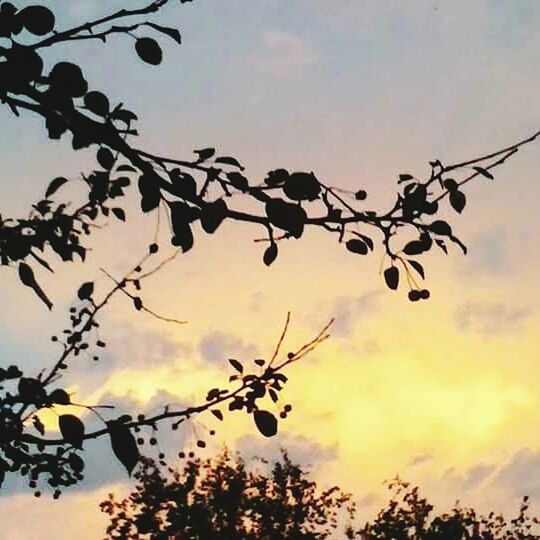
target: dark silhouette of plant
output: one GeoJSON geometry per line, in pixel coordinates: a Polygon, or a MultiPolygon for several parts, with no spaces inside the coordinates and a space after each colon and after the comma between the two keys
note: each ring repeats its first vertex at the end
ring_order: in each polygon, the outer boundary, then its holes
{"type": "Polygon", "coordinates": [[[516,153],[520,147],[536,140],[540,132],[494,153],[452,164],[432,160],[430,175],[422,179],[407,173],[399,174],[397,192],[385,211],[366,208],[366,190],[345,191],[325,184],[313,172],[272,169],[263,180],[250,178],[239,160],[210,148],[195,149],[193,158],[182,159],[135,146],[137,115],[86,80],[85,66],[61,60],[48,69],[47,55],[58,46],[67,47],[73,42],[93,40],[105,44],[116,38],[134,39],[134,53],[149,66],[158,66],[164,57],[157,37],[181,43],[179,30],[155,23],[151,16],[175,2],[168,0],[150,0],[144,7],[124,9],[69,29],[57,29],[57,13],[41,5],[19,6],[9,2],[0,2],[0,101],[16,115],[27,114],[42,118],[49,139],[71,138],[73,150],[89,148],[96,153],[96,169],[81,175],[85,189],[79,201],[61,199],[62,189],[69,180],[60,177],[50,180],[43,196],[33,205],[27,217],[0,217],[0,264],[16,267],[22,284],[30,288],[50,310],[54,304],[39,284],[38,267],[53,272],[53,263],[85,259],[88,239],[98,219],[127,220],[121,200],[133,182],[140,196],[140,211],[155,215],[156,230],[161,222],[169,223],[173,255],[159,259],[160,247],[156,242],[140,250],[146,253],[132,271],[117,279],[104,269],[114,285],[103,297],[97,297],[92,281],[79,286],[77,305],[71,309],[70,324],[59,337],[52,336],[62,347],[59,357],[38,375],[22,373],[15,364],[0,369],[0,483],[7,472],[27,475],[32,488],[45,479],[59,496],[59,488],[77,483],[83,473],[82,448],[85,440],[108,435],[114,452],[130,474],[140,457],[133,432],[142,429],[156,429],[158,422],[169,420],[173,428],[196,414],[210,410],[221,420],[223,413],[216,407],[227,403],[230,410],[244,410],[252,415],[256,426],[265,437],[277,433],[277,416],[257,404],[267,394],[275,403],[286,378],[282,371],[291,363],[297,361],[328,336],[327,327],[311,342],[279,359],[280,343],[270,360],[256,360],[256,368],[245,373],[243,363],[230,361],[236,373],[229,382],[234,387],[210,389],[205,404],[179,410],[167,409],[151,418],[135,417],[105,418],[96,407],[88,406],[103,422],[103,429],[88,432],[79,418],[61,411],[73,398],[57,383],[73,358],[82,354],[98,359],[95,351],[106,345],[98,333],[98,314],[118,292],[129,298],[135,309],[172,323],[182,322],[150,310],[141,293],[143,281],[181,253],[192,250],[197,234],[216,234],[225,220],[250,224],[262,230],[263,260],[267,266],[275,262],[280,242],[299,240],[310,227],[327,230],[354,255],[366,255],[375,250],[375,237],[383,247],[383,277],[389,289],[397,289],[404,276],[411,302],[429,298],[429,292],[421,283],[425,271],[418,257],[436,246],[446,253],[451,242],[467,250],[448,222],[435,216],[446,204],[460,214],[466,206],[465,185],[479,176],[493,180],[493,170],[516,153]],[[48,438],[37,414],[46,407],[60,411],[60,438],[48,438]]]}
{"type": "Polygon", "coordinates": [[[355,524],[356,506],[351,496],[336,486],[323,492],[310,477],[310,472],[293,463],[284,450],[281,459],[273,462],[270,471],[250,469],[240,457],[226,450],[210,460],[189,459],[181,471],[157,466],[152,460],[145,460],[143,466],[135,475],[137,483],[131,495],[118,501],[112,493],[99,506],[110,518],[106,539],[197,540],[207,539],[248,540],[314,540],[346,538],[360,540],[531,540],[540,538],[540,520],[528,514],[528,497],[524,497],[516,517],[510,520],[494,512],[482,516],[472,508],[462,507],[457,501],[449,512],[435,513],[433,505],[419,493],[419,488],[397,478],[386,484],[392,497],[372,520],[359,527],[355,524]]]}
{"type": "Polygon", "coordinates": [[[128,497],[119,501],[112,494],[100,504],[101,510],[111,517],[106,538],[130,539],[147,538],[157,539],[254,540],[323,540],[335,534],[341,514],[354,515],[354,506],[350,501],[350,495],[335,487],[323,491],[309,478],[309,473],[293,462],[284,450],[280,459],[272,463],[269,470],[248,467],[238,454],[234,455],[225,450],[213,459],[189,459],[181,471],[172,469],[162,470],[152,460],[145,460],[140,470],[135,475],[138,484],[128,497]]]}

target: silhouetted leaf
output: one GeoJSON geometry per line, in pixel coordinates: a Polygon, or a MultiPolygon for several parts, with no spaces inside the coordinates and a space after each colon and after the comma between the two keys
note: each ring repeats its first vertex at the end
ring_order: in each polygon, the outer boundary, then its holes
{"type": "Polygon", "coordinates": [[[49,81],[54,90],[62,95],[66,95],[73,98],[84,96],[87,92],[88,86],[86,81],[79,66],[69,62],[58,62],[52,69],[49,75],[49,81]]]}
{"type": "Polygon", "coordinates": [[[111,211],[114,215],[115,217],[121,221],[125,222],[126,218],[126,216],[125,212],[122,208],[114,207],[116,208],[112,208],[111,211]]]}
{"type": "Polygon", "coordinates": [[[200,219],[203,230],[210,234],[214,233],[226,217],[228,210],[226,203],[222,198],[207,204],[202,207],[200,219]]]}
{"type": "Polygon", "coordinates": [[[466,198],[465,194],[461,191],[456,189],[450,193],[449,197],[451,206],[460,214],[465,207],[466,203],[466,198]]]}
{"type": "Polygon", "coordinates": [[[157,41],[151,38],[145,37],[136,40],[135,44],[135,48],[138,55],[143,61],[149,64],[154,65],[160,65],[163,56],[161,48],[157,42],[157,41]]]}
{"type": "Polygon", "coordinates": [[[257,427],[261,434],[267,437],[271,437],[276,435],[278,425],[277,420],[273,414],[268,411],[264,410],[256,410],[253,414],[254,420],[257,427]]]}
{"type": "Polygon", "coordinates": [[[108,422],[107,424],[109,431],[112,449],[115,455],[125,468],[130,476],[135,466],[139,460],[140,456],[136,441],[130,430],[125,424],[118,422],[108,422]]]}
{"type": "Polygon", "coordinates": [[[272,224],[291,233],[296,238],[300,238],[303,232],[307,216],[305,211],[301,206],[286,202],[280,199],[269,199],[266,203],[265,207],[267,216],[272,224]]]}
{"type": "Polygon", "coordinates": [[[149,212],[158,207],[161,200],[161,195],[157,178],[147,174],[143,174],[139,177],[138,184],[139,191],[142,197],[141,200],[141,208],[144,213],[149,212]]]}
{"type": "Polygon", "coordinates": [[[480,174],[491,180],[494,180],[494,177],[491,172],[484,168],[482,167],[477,166],[473,167],[473,169],[480,174]]]}
{"type": "Polygon", "coordinates": [[[94,283],[92,282],[85,282],[79,287],[77,295],[80,300],[89,300],[91,297],[94,291],[94,283]]]}
{"type": "Polygon", "coordinates": [[[121,164],[116,168],[116,172],[135,172],[136,170],[134,167],[128,164],[121,164]]]}
{"type": "Polygon", "coordinates": [[[31,33],[38,36],[42,36],[48,34],[54,29],[55,21],[54,15],[47,7],[37,6],[28,6],[24,8],[18,13],[18,17],[26,29],[31,33]]]}
{"type": "Polygon", "coordinates": [[[272,187],[282,185],[289,177],[289,172],[285,169],[281,168],[271,171],[269,171],[264,181],[267,185],[272,187]]]}
{"type": "Polygon", "coordinates": [[[215,154],[215,148],[203,148],[205,149],[194,150],[194,153],[198,154],[198,161],[203,162],[201,161],[205,161],[210,158],[215,154]]]}
{"type": "Polygon", "coordinates": [[[22,283],[30,288],[32,288],[36,294],[50,310],[53,305],[48,298],[35,279],[33,271],[26,263],[23,262],[19,264],[19,277],[22,283]]]}
{"type": "Polygon", "coordinates": [[[418,262],[414,260],[408,260],[408,262],[422,278],[423,279],[425,279],[425,274],[423,266],[418,262]]]}
{"type": "Polygon", "coordinates": [[[229,362],[233,368],[237,370],[238,372],[243,373],[243,366],[238,360],[230,358],[229,361],[229,362]]]}
{"type": "Polygon", "coordinates": [[[33,420],[33,424],[37,431],[42,435],[46,434],[45,433],[45,427],[41,420],[36,416],[34,416],[32,422],[33,420]]]}
{"type": "Polygon", "coordinates": [[[414,176],[408,173],[402,173],[404,174],[400,174],[399,177],[398,183],[406,182],[414,179],[414,176]]]}
{"type": "Polygon", "coordinates": [[[266,249],[263,256],[263,261],[266,266],[270,266],[274,261],[277,257],[278,253],[278,248],[276,243],[275,242],[271,242],[271,243],[266,249]]]}
{"type": "Polygon", "coordinates": [[[417,240],[413,240],[415,241],[411,241],[404,246],[403,252],[408,255],[418,255],[426,251],[424,244],[421,241],[417,240]]]}
{"type": "Polygon", "coordinates": [[[234,171],[227,174],[227,177],[232,186],[239,190],[244,192],[248,191],[249,185],[247,178],[239,172],[234,171]]]}
{"type": "Polygon", "coordinates": [[[42,383],[38,379],[26,377],[23,377],[19,379],[17,387],[18,392],[20,397],[23,402],[27,403],[31,403],[35,404],[40,401],[45,397],[45,391],[42,383]]]}
{"type": "Polygon", "coordinates": [[[457,182],[453,179],[449,178],[450,179],[445,179],[443,182],[443,186],[450,192],[455,191],[459,186],[457,182]]]}
{"type": "Polygon", "coordinates": [[[452,232],[450,225],[445,221],[441,220],[437,220],[429,224],[429,229],[436,234],[446,236],[451,236],[452,232]]]}
{"type": "Polygon", "coordinates": [[[134,306],[137,311],[138,311],[142,310],[143,306],[143,303],[140,297],[134,297],[133,300],[134,306]]]}
{"type": "Polygon", "coordinates": [[[215,159],[215,163],[219,163],[233,166],[237,167],[241,170],[243,171],[244,167],[240,164],[236,158],[229,156],[222,156],[215,159]]]}
{"type": "Polygon", "coordinates": [[[286,196],[293,200],[307,200],[309,201],[316,200],[321,190],[321,187],[313,172],[309,173],[301,172],[295,172],[289,175],[284,184],[283,189],[286,196]]]}
{"type": "Polygon", "coordinates": [[[45,193],[45,197],[48,198],[52,196],[59,188],[67,182],[68,182],[68,179],[63,177],[56,177],[50,182],[48,187],[45,193]]]}
{"type": "Polygon", "coordinates": [[[223,421],[223,416],[222,412],[218,409],[212,409],[211,412],[218,420],[223,421]]]}
{"type": "Polygon", "coordinates": [[[69,394],[64,390],[62,389],[56,389],[49,396],[52,402],[58,404],[65,405],[69,405],[71,402],[69,394]]]}
{"type": "Polygon", "coordinates": [[[97,155],[97,160],[101,167],[107,170],[111,170],[114,164],[115,160],[114,156],[110,149],[103,147],[98,150],[97,155]]]}
{"type": "Polygon", "coordinates": [[[92,91],[87,93],[84,97],[84,104],[90,111],[99,116],[105,117],[109,112],[110,108],[110,104],[107,96],[100,92],[96,91],[92,91]]]}
{"type": "Polygon", "coordinates": [[[353,253],[362,255],[366,255],[369,251],[368,247],[364,241],[357,239],[351,239],[346,242],[346,248],[353,253]]]}
{"type": "Polygon", "coordinates": [[[84,437],[84,431],[85,433],[84,425],[80,419],[74,415],[70,414],[65,414],[59,416],[59,428],[64,441],[78,448],[81,448],[84,437]]]}
{"type": "Polygon", "coordinates": [[[384,278],[387,285],[390,289],[395,290],[398,288],[399,282],[399,270],[396,266],[392,266],[387,268],[384,272],[384,278]]]}
{"type": "Polygon", "coordinates": [[[149,26],[170,37],[179,44],[181,44],[181,36],[179,31],[175,28],[167,27],[156,24],[151,22],[146,22],[147,26],[149,26]]]}
{"type": "Polygon", "coordinates": [[[437,239],[435,241],[439,248],[446,254],[448,254],[448,251],[446,245],[443,240],[437,239]]]}

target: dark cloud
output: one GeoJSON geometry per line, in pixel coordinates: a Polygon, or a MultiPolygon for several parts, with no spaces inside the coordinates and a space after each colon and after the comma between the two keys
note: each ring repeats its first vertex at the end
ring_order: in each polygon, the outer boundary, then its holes
{"type": "Polygon", "coordinates": [[[454,314],[454,319],[457,329],[462,332],[475,332],[481,334],[484,338],[489,338],[504,334],[514,333],[521,329],[525,321],[529,318],[533,310],[529,307],[520,307],[508,305],[503,303],[473,302],[469,302],[458,307],[454,314]]]}
{"type": "Polygon", "coordinates": [[[216,331],[208,334],[199,342],[199,351],[203,359],[207,362],[214,364],[221,364],[226,362],[228,358],[237,358],[240,360],[257,357],[259,349],[253,344],[245,342],[223,332],[216,331]]]}

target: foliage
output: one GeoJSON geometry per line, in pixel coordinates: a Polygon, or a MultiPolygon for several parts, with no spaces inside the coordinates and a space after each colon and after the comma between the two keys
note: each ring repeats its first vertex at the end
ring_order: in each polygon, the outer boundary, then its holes
{"type": "Polygon", "coordinates": [[[101,510],[111,517],[106,538],[138,539],[147,535],[153,539],[180,538],[184,539],[271,540],[293,539],[298,540],[322,540],[330,537],[338,525],[341,511],[353,516],[355,507],[350,502],[350,496],[336,487],[322,491],[298,464],[293,463],[287,453],[283,451],[280,459],[272,463],[270,471],[247,467],[241,457],[226,450],[212,459],[189,459],[181,471],[170,468],[165,473],[152,460],[144,460],[142,469],[134,475],[138,482],[133,492],[126,498],[119,501],[112,494],[100,504],[101,510]]]}
{"type": "Polygon", "coordinates": [[[211,460],[189,459],[181,471],[161,467],[146,458],[136,477],[137,485],[128,497],[118,501],[112,493],[99,506],[110,518],[106,539],[138,539],[165,540],[171,538],[186,540],[218,539],[237,540],[316,540],[345,538],[360,540],[531,540],[540,538],[540,520],[529,513],[528,497],[523,497],[517,516],[509,520],[493,511],[483,516],[472,508],[463,507],[457,501],[449,512],[436,513],[432,504],[420,494],[419,488],[398,478],[387,483],[390,499],[374,518],[360,527],[355,524],[356,506],[351,495],[336,486],[323,492],[312,478],[310,471],[292,462],[285,450],[280,459],[273,462],[270,471],[251,470],[240,457],[226,450],[211,460]]]}
{"type": "Polygon", "coordinates": [[[274,436],[278,427],[275,415],[258,404],[267,394],[275,403],[286,378],[282,371],[328,337],[328,326],[310,342],[279,360],[281,340],[272,358],[246,373],[241,363],[231,365],[237,371],[229,382],[233,387],[211,389],[204,404],[178,410],[167,409],[151,418],[140,416],[105,417],[97,408],[85,404],[103,423],[102,429],[90,432],[79,418],[61,411],[74,400],[58,383],[74,357],[87,356],[96,360],[106,343],[98,334],[98,314],[118,292],[127,297],[136,311],[144,311],[166,322],[182,323],[154,312],[141,295],[143,282],[178,255],[194,248],[199,234],[219,234],[224,221],[249,224],[262,231],[263,263],[270,266],[277,259],[281,242],[304,238],[308,229],[325,229],[352,255],[366,256],[375,250],[375,234],[383,248],[382,274],[389,289],[396,290],[405,282],[411,302],[429,298],[429,291],[421,284],[426,272],[418,257],[436,247],[447,253],[450,242],[467,251],[447,221],[435,216],[446,208],[461,213],[467,205],[464,187],[477,177],[493,180],[493,170],[539,136],[540,131],[520,142],[484,156],[452,164],[432,161],[426,179],[403,173],[397,180],[397,192],[387,210],[377,211],[366,208],[367,192],[361,187],[351,192],[329,186],[311,172],[274,168],[261,180],[250,178],[239,160],[211,148],[196,149],[192,158],[182,159],[135,146],[137,114],[87,80],[83,64],[62,61],[51,64],[50,58],[59,47],[73,47],[76,42],[92,41],[106,45],[115,38],[132,39],[134,55],[153,69],[163,61],[162,38],[181,44],[180,31],[156,23],[151,18],[173,0],[150,0],[142,8],[129,7],[71,28],[59,29],[59,13],[43,6],[17,6],[9,2],[0,2],[0,102],[18,116],[25,113],[41,119],[49,139],[70,138],[73,150],[87,149],[95,154],[96,169],[81,175],[84,187],[80,202],[61,199],[68,179],[61,177],[50,179],[42,197],[33,205],[27,217],[0,217],[0,264],[16,268],[22,285],[31,289],[49,310],[54,304],[39,283],[38,270],[54,272],[54,264],[85,259],[92,230],[103,219],[127,220],[121,201],[132,184],[137,187],[141,212],[155,216],[156,230],[161,222],[169,222],[173,255],[158,260],[161,247],[156,243],[140,248],[144,255],[128,274],[118,279],[106,272],[113,284],[107,293],[99,298],[92,282],[82,284],[62,337],[52,336],[62,349],[59,356],[37,374],[25,374],[14,364],[0,370],[0,483],[7,472],[27,475],[32,489],[43,480],[53,487],[56,498],[60,487],[75,484],[83,477],[83,443],[90,438],[109,437],[112,450],[130,474],[140,458],[133,432],[143,429],[156,429],[157,422],[170,421],[173,428],[199,413],[211,410],[217,417],[224,417],[218,406],[228,404],[229,410],[246,410],[263,436],[274,436]],[[60,439],[48,437],[37,413],[49,407],[59,412],[60,439]]]}

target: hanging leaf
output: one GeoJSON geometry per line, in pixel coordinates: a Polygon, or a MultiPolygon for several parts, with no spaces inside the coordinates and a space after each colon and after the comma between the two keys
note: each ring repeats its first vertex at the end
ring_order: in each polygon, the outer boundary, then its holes
{"type": "Polygon", "coordinates": [[[55,23],[55,18],[53,12],[43,6],[34,5],[36,6],[29,6],[22,9],[18,14],[18,18],[22,23],[26,30],[35,35],[40,36],[46,35],[54,29],[55,23]]]}
{"type": "Polygon", "coordinates": [[[126,216],[125,212],[122,208],[114,207],[116,208],[112,208],[111,211],[115,217],[121,221],[125,222],[126,220],[126,216]]]}
{"type": "Polygon", "coordinates": [[[238,372],[243,373],[243,366],[238,360],[230,358],[229,361],[229,362],[233,368],[237,370],[238,372]]]}
{"type": "Polygon", "coordinates": [[[278,248],[276,243],[275,242],[271,242],[271,243],[266,249],[263,256],[263,261],[266,266],[270,266],[275,260],[277,258],[278,252],[278,248]]]}
{"type": "Polygon", "coordinates": [[[446,236],[451,236],[452,232],[450,225],[446,221],[440,220],[436,220],[429,225],[429,229],[436,234],[446,236]]]}
{"type": "Polygon", "coordinates": [[[55,177],[50,183],[45,193],[45,198],[49,198],[50,197],[62,186],[69,181],[67,180],[69,179],[62,177],[55,177]]]}
{"type": "Polygon", "coordinates": [[[425,274],[423,266],[418,262],[414,260],[408,260],[408,262],[422,278],[423,279],[425,279],[425,274]]]}
{"type": "Polygon", "coordinates": [[[307,215],[304,209],[300,206],[296,204],[288,203],[280,199],[269,199],[266,203],[265,208],[267,216],[272,224],[290,233],[296,238],[300,238],[303,233],[305,223],[307,219],[307,215]]]}
{"type": "Polygon", "coordinates": [[[153,176],[147,174],[143,174],[139,177],[138,184],[139,191],[142,197],[141,200],[141,210],[146,213],[151,211],[158,207],[161,200],[161,195],[158,182],[158,179],[153,176]]]}
{"type": "Polygon", "coordinates": [[[346,242],[346,248],[353,253],[362,255],[366,255],[368,253],[369,249],[366,243],[361,240],[357,239],[352,239],[346,242]]]}
{"type": "Polygon", "coordinates": [[[109,429],[109,431],[112,449],[114,454],[126,469],[130,477],[135,466],[139,460],[140,455],[135,438],[128,427],[124,424],[116,421],[106,422],[109,429]]]}
{"type": "Polygon", "coordinates": [[[84,97],[84,103],[88,110],[97,115],[104,117],[108,115],[110,109],[110,105],[109,100],[106,95],[98,91],[89,91],[84,97]]]}
{"type": "Polygon", "coordinates": [[[390,289],[395,290],[398,288],[399,282],[399,269],[395,266],[391,266],[384,271],[384,278],[387,285],[390,289]]]}
{"type": "Polygon", "coordinates": [[[94,283],[92,282],[85,282],[79,287],[77,295],[80,300],[89,300],[91,297],[94,291],[94,283]]]}
{"type": "Polygon", "coordinates": [[[101,167],[102,167],[106,170],[111,170],[114,164],[115,160],[114,156],[110,149],[103,147],[98,150],[98,151],[96,156],[97,160],[101,167]]]}
{"type": "Polygon", "coordinates": [[[157,41],[152,38],[144,37],[136,40],[135,44],[135,48],[138,55],[143,61],[149,64],[154,65],[158,65],[161,63],[163,55],[161,48],[157,42],[157,41]]]}
{"type": "Polygon", "coordinates": [[[415,240],[406,244],[403,250],[403,252],[407,255],[418,255],[426,251],[424,244],[421,241],[415,240]]]}
{"type": "Polygon", "coordinates": [[[253,414],[255,423],[260,433],[266,437],[271,437],[276,435],[278,426],[277,420],[273,414],[268,411],[264,410],[256,410],[253,414]]]}
{"type": "Polygon", "coordinates": [[[224,199],[219,199],[215,201],[207,204],[202,207],[200,220],[202,228],[206,233],[210,234],[214,233],[226,217],[228,212],[228,209],[224,199]]]}
{"type": "Polygon", "coordinates": [[[459,186],[456,180],[450,178],[444,180],[443,183],[444,188],[448,190],[450,192],[457,190],[459,186]]]}
{"type": "Polygon", "coordinates": [[[45,427],[41,420],[36,416],[34,416],[33,419],[33,424],[36,430],[42,435],[46,434],[45,433],[45,427]]]}
{"type": "Polygon", "coordinates": [[[482,167],[477,166],[473,167],[473,169],[480,174],[491,180],[494,180],[494,177],[491,172],[484,168],[482,167]]]}
{"type": "Polygon", "coordinates": [[[218,409],[212,409],[211,412],[218,420],[223,421],[223,413],[218,409]]]}
{"type": "Polygon", "coordinates": [[[162,33],[167,35],[179,44],[181,44],[181,36],[179,31],[175,28],[167,27],[156,24],[151,22],[147,22],[146,25],[151,27],[162,33]]]}
{"type": "Polygon", "coordinates": [[[134,297],[133,300],[134,306],[137,311],[138,311],[142,310],[143,306],[143,303],[140,297],[134,297]]]}
{"type": "Polygon", "coordinates": [[[59,429],[65,442],[71,444],[77,448],[81,448],[84,437],[84,431],[85,433],[84,425],[80,419],[74,415],[70,414],[64,414],[59,417],[59,429]]]}
{"type": "Polygon", "coordinates": [[[23,262],[19,264],[18,272],[21,282],[28,287],[34,290],[35,293],[50,310],[53,305],[48,298],[35,279],[33,271],[26,263],[23,262]]]}
{"type": "Polygon", "coordinates": [[[455,190],[451,192],[449,197],[452,208],[459,213],[461,213],[465,207],[466,203],[466,196],[461,190],[455,190]]]}

